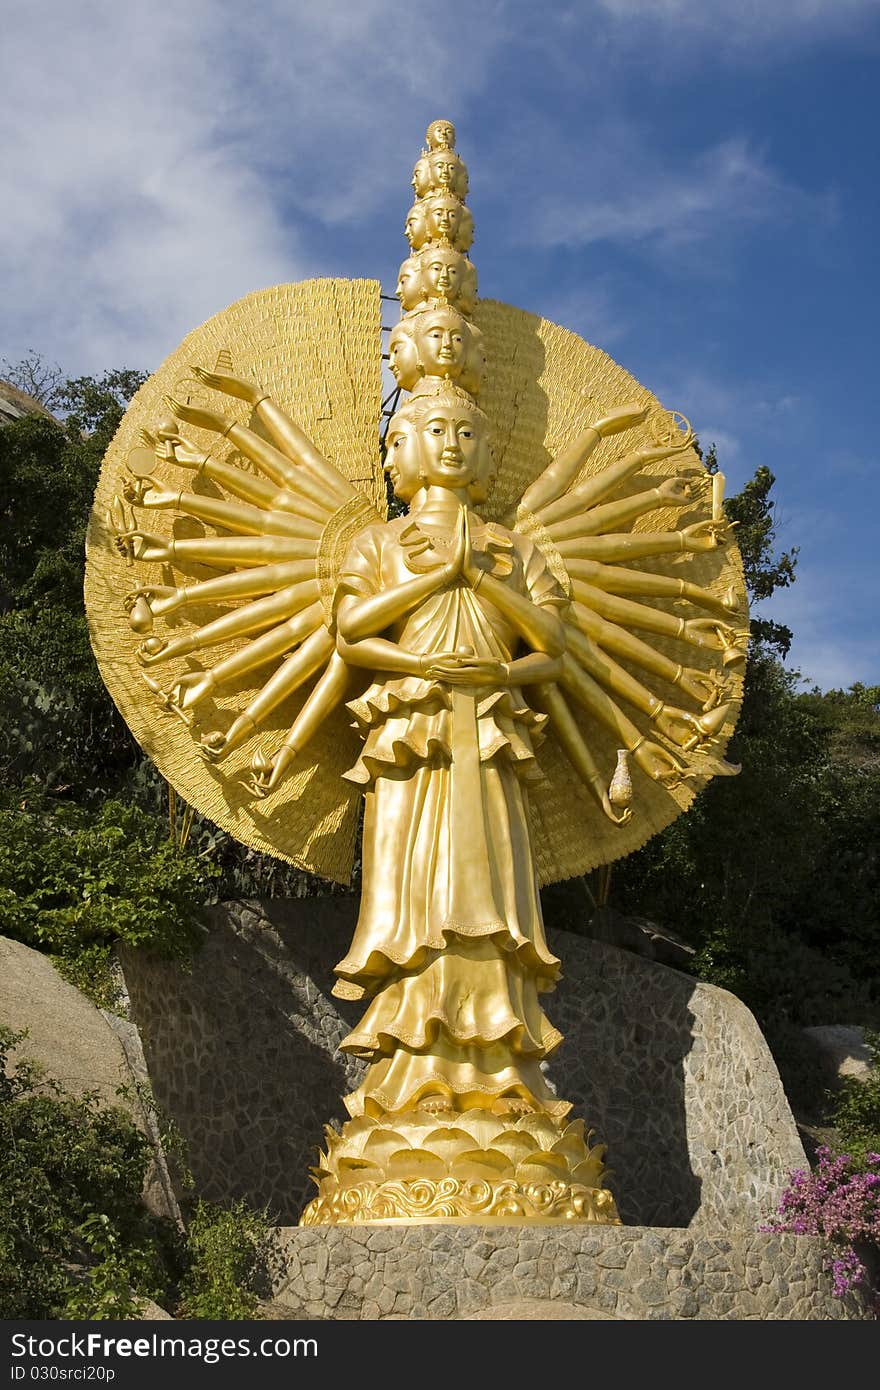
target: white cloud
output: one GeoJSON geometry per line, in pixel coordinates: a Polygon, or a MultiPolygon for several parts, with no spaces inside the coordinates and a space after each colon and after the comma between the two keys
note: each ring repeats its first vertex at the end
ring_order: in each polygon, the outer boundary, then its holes
{"type": "Polygon", "coordinates": [[[549,295],[542,295],[539,313],[544,317],[582,336],[587,342],[599,345],[604,349],[626,337],[631,327],[619,304],[619,297],[612,286],[598,279],[588,286],[576,284],[572,289],[559,288],[549,295]]]}
{"type": "MultiPolygon", "coordinates": [[[[146,6],[100,0],[42,4],[36,2],[5,14],[0,60],[0,147],[4,152],[4,187],[10,194],[0,225],[0,263],[5,271],[3,355],[15,359],[33,344],[78,373],[124,364],[155,366],[196,324],[252,289],[327,271],[304,251],[301,218],[361,226],[393,190],[401,233],[410,171],[427,121],[462,102],[480,84],[487,57],[497,39],[495,4],[488,4],[469,44],[460,46],[458,25],[419,25],[418,60],[414,62],[413,27],[393,0],[321,0],[262,0],[254,12],[225,0],[158,0],[146,6]],[[445,79],[425,89],[423,63],[445,79]]],[[[374,274],[376,258],[365,244],[362,261],[341,273],[374,274]]]]}
{"type": "Polygon", "coordinates": [[[880,676],[880,644],[868,596],[861,591],[856,572],[832,572],[807,558],[805,564],[799,562],[796,581],[792,587],[777,591],[769,601],[759,605],[757,613],[788,625],[795,636],[786,665],[799,671],[805,686],[819,685],[823,689],[845,689],[858,681],[876,685],[880,676]]]}
{"type": "Polygon", "coordinates": [[[593,159],[589,179],[576,190],[542,199],[529,228],[545,245],[584,246],[600,241],[648,243],[653,250],[678,252],[686,245],[710,239],[715,251],[724,239],[745,225],[808,215],[826,220],[835,212],[832,195],[814,196],[789,184],[744,138],[732,138],[702,152],[683,167],[670,167],[642,135],[621,125],[610,142],[611,150],[593,159]]]}

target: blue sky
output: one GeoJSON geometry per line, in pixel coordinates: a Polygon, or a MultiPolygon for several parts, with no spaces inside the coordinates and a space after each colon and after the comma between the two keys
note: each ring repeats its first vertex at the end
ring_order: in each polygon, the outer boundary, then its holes
{"type": "Polygon", "coordinates": [[[422,8],[383,0],[255,0],[252,10],[221,0],[153,0],[150,6],[109,0],[7,0],[0,58],[0,142],[7,205],[0,223],[0,357],[16,360],[33,346],[75,374],[122,366],[156,367],[190,329],[244,293],[270,284],[320,275],[374,276],[394,286],[412,169],[429,118],[453,118],[470,172],[481,292],[549,317],[605,348],[667,404],[690,417],[705,445],[714,441],[732,492],[763,462],[775,471],[779,544],[801,546],[797,583],[769,606],[796,634],[790,663],[825,688],[880,681],[876,585],[878,465],[875,435],[878,302],[877,252],[880,0],[597,0],[538,5],[512,0],[422,8]]]}

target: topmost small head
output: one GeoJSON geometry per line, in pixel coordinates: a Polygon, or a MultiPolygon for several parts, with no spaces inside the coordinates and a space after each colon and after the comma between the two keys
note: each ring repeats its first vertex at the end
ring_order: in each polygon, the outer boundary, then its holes
{"type": "Polygon", "coordinates": [[[449,120],[438,119],[431,122],[426,133],[427,146],[429,151],[444,149],[453,150],[455,146],[455,127],[449,120]]]}

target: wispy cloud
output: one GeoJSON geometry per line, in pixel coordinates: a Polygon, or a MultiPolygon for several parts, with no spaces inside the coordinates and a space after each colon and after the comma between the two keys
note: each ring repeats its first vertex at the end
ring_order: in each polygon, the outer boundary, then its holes
{"type": "MultiPolygon", "coordinates": [[[[4,186],[12,192],[0,223],[0,263],[5,271],[4,336],[0,352],[13,358],[33,343],[78,372],[124,363],[155,366],[191,327],[239,296],[266,285],[328,271],[306,248],[305,221],[363,227],[393,188],[399,208],[393,222],[402,223],[409,174],[425,124],[478,88],[499,35],[496,4],[489,4],[465,46],[452,13],[451,27],[419,25],[418,62],[396,0],[325,0],[318,8],[301,0],[263,0],[253,13],[227,0],[157,0],[150,7],[83,0],[77,4],[19,5],[5,17],[0,59],[0,147],[4,152],[4,186]],[[425,62],[444,82],[424,87],[425,62]]],[[[348,274],[370,274],[367,248],[361,265],[350,265],[348,274]]]]}
{"type": "Polygon", "coordinates": [[[679,47],[683,42],[710,41],[715,52],[725,52],[752,63],[759,63],[769,56],[766,45],[771,46],[775,58],[778,44],[784,44],[788,51],[823,38],[844,34],[851,38],[856,30],[872,24],[877,18],[876,0],[747,0],[596,0],[596,8],[613,23],[612,37],[625,42],[644,41],[649,34],[653,37],[664,36],[679,47]]]}
{"type": "Polygon", "coordinates": [[[880,642],[875,628],[866,622],[861,611],[858,573],[843,566],[833,570],[823,565],[799,567],[798,579],[791,588],[778,591],[771,600],[759,606],[760,613],[788,625],[795,635],[787,664],[800,672],[804,685],[818,684],[822,689],[846,688],[858,680],[868,684],[876,684],[880,675],[880,642]]]}
{"type": "Polygon", "coordinates": [[[598,157],[593,163],[588,187],[543,199],[528,229],[546,245],[585,246],[595,242],[650,243],[653,250],[678,252],[682,247],[710,239],[715,248],[730,234],[746,225],[810,215],[826,221],[835,214],[834,196],[830,193],[817,196],[790,184],[744,137],[730,138],[704,151],[678,168],[653,148],[653,142],[643,132],[621,128],[615,133],[613,157],[598,157]]]}

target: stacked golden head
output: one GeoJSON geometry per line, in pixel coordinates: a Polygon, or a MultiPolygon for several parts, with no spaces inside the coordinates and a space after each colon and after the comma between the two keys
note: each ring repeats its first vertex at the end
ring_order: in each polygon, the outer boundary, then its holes
{"type": "Polygon", "coordinates": [[[400,267],[397,292],[404,314],[390,337],[390,367],[399,387],[416,395],[444,393],[451,385],[472,399],[478,395],[485,370],[485,352],[481,334],[471,321],[476,301],[477,273],[466,253],[473,239],[473,220],[464,202],[468,187],[467,167],[455,152],[455,127],[446,120],[434,120],[427,129],[427,146],[414,168],[413,181],[417,199],[407,216],[405,230],[412,252],[400,267]]]}

